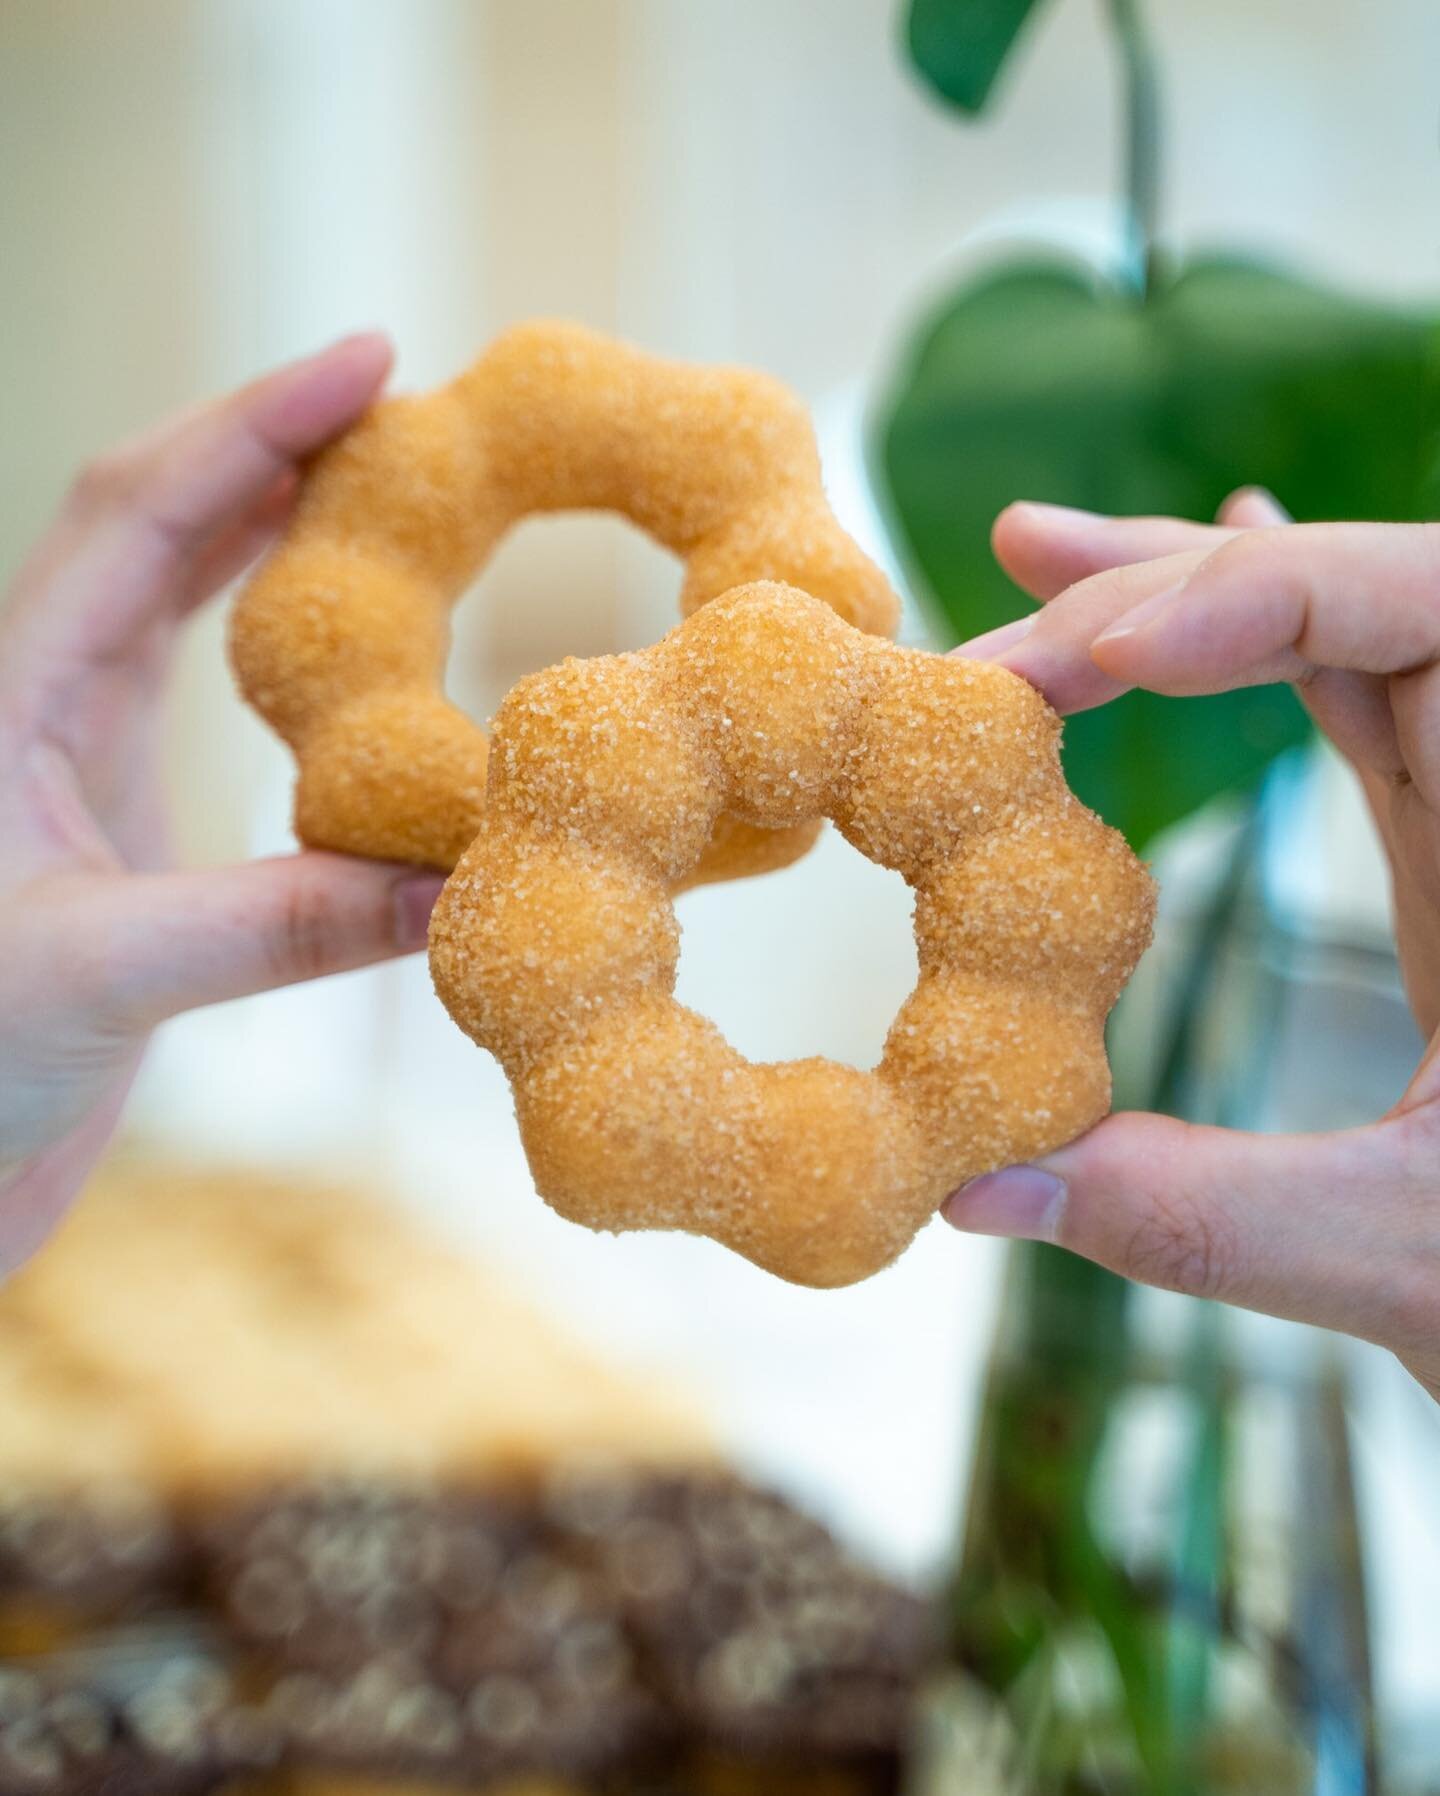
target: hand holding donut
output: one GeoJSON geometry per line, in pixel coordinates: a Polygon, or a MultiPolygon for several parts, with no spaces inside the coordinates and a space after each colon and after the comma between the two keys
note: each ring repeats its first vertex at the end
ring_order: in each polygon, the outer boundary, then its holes
{"type": "Polygon", "coordinates": [[[1006,673],[891,647],[896,598],[828,509],[810,421],[796,398],[763,374],[667,361],[568,323],[512,328],[446,387],[380,407],[315,463],[285,539],[239,598],[230,643],[242,690],[296,752],[296,831],[311,844],[453,867],[430,934],[436,988],[458,1022],[506,1067],[535,1184],[561,1213],[598,1229],[673,1228],[712,1236],[784,1278],[840,1285],[873,1273],[901,1251],[955,1179],[1067,1140],[1105,1112],[1111,1093],[1102,1022],[1150,935],[1151,883],[1123,842],[1074,800],[1060,775],[1057,719],[1031,689],[1006,673]],[[673,1002],[678,937],[669,897],[689,885],[782,867],[810,847],[823,816],[915,888],[920,979],[873,1074],[821,1060],[752,1067],[706,1022],[673,1002]],[[569,662],[518,682],[499,710],[493,744],[442,696],[449,610],[509,526],[529,513],[578,508],[616,510],[684,559],[683,627],[642,653],[569,662]]]}
{"type": "Polygon", "coordinates": [[[1440,525],[1292,524],[1266,495],[1246,491],[1231,499],[1213,528],[1162,518],[1109,519],[1038,505],[1014,505],[996,523],[995,550],[1011,574],[1045,603],[1042,611],[964,647],[963,655],[987,655],[1036,683],[1062,712],[1089,708],[1135,685],[1180,697],[1287,679],[1360,777],[1391,866],[1399,953],[1411,1004],[1431,1044],[1408,1089],[1386,1117],[1365,1128],[1307,1137],[1254,1137],[1147,1116],[1117,1115],[1038,1164],[980,1178],[947,1201],[947,1219],[965,1230],[1049,1239],[1139,1279],[1358,1334],[1389,1347],[1440,1398],[1440,873],[1440,525]]]}
{"type": "Polygon", "coordinates": [[[0,910],[0,965],[13,1066],[0,1113],[0,1250],[12,1261],[38,1239],[104,1145],[149,1029],[173,1012],[415,947],[440,881],[402,863],[455,869],[431,948],[437,983],[459,1021],[506,1063],[537,1181],[559,1208],[598,1227],[681,1227],[715,1236],[784,1276],[824,1286],[868,1275],[900,1251],[954,1178],[1063,1143],[1105,1112],[1110,1090],[1100,1025],[1148,937],[1153,894],[1133,854],[1064,788],[1054,714],[1025,683],[997,670],[891,647],[894,594],[830,514],[804,408],[766,376],[666,362],[569,325],[512,330],[445,389],[367,410],[389,360],[383,342],[359,338],[196,415],[89,476],[17,583],[0,686],[14,870],[0,910]],[[676,936],[668,900],[688,883],[780,867],[807,848],[823,815],[915,888],[920,978],[872,1074],[818,1060],[753,1068],[672,998],[676,936]],[[684,626],[644,653],[568,664],[519,684],[502,709],[494,747],[441,693],[449,608],[509,524],[527,513],[577,507],[619,510],[685,559],[684,626]],[[308,472],[285,537],[236,604],[230,643],[244,692],[296,750],[298,834],[319,852],[221,873],[166,874],[152,755],[155,699],[179,615],[248,562],[290,507],[301,457],[308,472]]]}
{"type": "Polygon", "coordinates": [[[420,948],[439,879],[415,870],[313,851],[221,870],[169,871],[159,754],[162,698],[176,636],[188,612],[247,566],[288,515],[298,462],[354,422],[375,397],[390,364],[388,344],[374,336],[350,339],[174,422],[93,464],[75,483],[55,523],[17,573],[0,609],[0,1275],[34,1249],[80,1186],[111,1132],[149,1032],[165,1017],[193,1008],[420,948]]]}

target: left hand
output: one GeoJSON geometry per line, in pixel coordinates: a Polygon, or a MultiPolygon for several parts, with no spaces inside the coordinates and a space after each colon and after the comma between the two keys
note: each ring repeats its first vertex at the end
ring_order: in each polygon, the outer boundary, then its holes
{"type": "Polygon", "coordinates": [[[416,870],[311,851],[222,869],[177,872],[169,868],[160,762],[161,701],[177,634],[188,612],[242,571],[286,517],[301,461],[358,419],[383,385],[391,355],[383,337],[353,337],[181,418],[93,464],[77,478],[58,516],[0,601],[0,1274],[35,1248],[79,1187],[112,1131],[150,1031],[175,1013],[419,949],[440,879],[416,870]]]}

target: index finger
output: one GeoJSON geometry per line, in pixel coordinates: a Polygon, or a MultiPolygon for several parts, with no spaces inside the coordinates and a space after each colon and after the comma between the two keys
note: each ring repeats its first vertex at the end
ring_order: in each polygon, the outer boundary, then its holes
{"type": "Polygon", "coordinates": [[[1014,581],[1035,597],[1045,602],[1090,576],[1121,566],[1191,551],[1213,549],[1245,529],[1275,527],[1291,521],[1272,495],[1258,487],[1242,487],[1231,493],[1220,507],[1215,524],[1202,524],[1175,517],[1108,515],[1039,501],[1016,501],[1000,512],[991,530],[991,544],[997,560],[1014,581]]]}
{"type": "Polygon", "coordinates": [[[1171,589],[1204,561],[1206,551],[1198,550],[1116,567],[1078,582],[1039,610],[1012,625],[960,646],[954,653],[997,661],[1036,686],[1062,715],[1089,709],[1114,699],[1133,685],[1150,683],[1097,665],[1090,652],[1094,642],[1128,613],[1171,589]]]}
{"type": "Polygon", "coordinates": [[[1127,565],[1192,551],[1213,549],[1236,533],[1236,526],[1212,525],[1163,516],[1111,516],[1037,501],[1018,501],[1006,507],[997,517],[991,531],[991,546],[997,560],[1014,582],[1044,603],[1093,575],[1127,565]]]}
{"type": "Polygon", "coordinates": [[[93,462],[79,476],[55,526],[19,572],[16,599],[7,620],[12,648],[41,648],[64,659],[90,661],[112,656],[151,618],[185,597],[188,566],[218,535],[240,523],[301,461],[357,420],[378,393],[391,364],[392,350],[384,335],[368,333],[348,338],[181,417],[93,462]]]}
{"type": "Polygon", "coordinates": [[[1135,685],[1167,695],[1190,696],[1279,681],[1306,682],[1325,669],[1374,675],[1414,674],[1440,658],[1440,525],[1324,524],[1242,532],[1208,553],[1200,550],[1109,570],[1080,581],[1027,620],[1023,635],[973,646],[1033,682],[1062,712],[1089,708],[1135,685]]]}
{"type": "Polygon", "coordinates": [[[1181,696],[1282,680],[1302,680],[1323,668],[1386,675],[1417,672],[1440,656],[1440,525],[1317,524],[1242,534],[1200,561],[1194,569],[1093,639],[1092,655],[1102,669],[1129,682],[1181,696]]]}

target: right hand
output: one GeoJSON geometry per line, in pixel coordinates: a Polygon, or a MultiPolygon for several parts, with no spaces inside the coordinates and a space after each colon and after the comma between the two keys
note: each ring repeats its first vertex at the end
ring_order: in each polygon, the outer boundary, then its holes
{"type": "Polygon", "coordinates": [[[1440,684],[1440,525],[1292,524],[1266,494],[1238,493],[1213,527],[1164,518],[1109,519],[1042,505],[1012,505],[996,523],[995,550],[1008,571],[1046,604],[1035,616],[963,646],[961,653],[996,660],[1036,684],[1063,713],[1087,709],[1134,687],[1182,697],[1288,680],[1361,780],[1391,866],[1399,953],[1411,1005],[1431,1044],[1407,1090],[1385,1118],[1364,1127],[1311,1136],[1251,1135],[1139,1114],[1117,1114],[1033,1167],[1011,1168],[976,1179],[946,1200],[946,1218],[962,1230],[1051,1240],[1133,1278],[1352,1333],[1388,1345],[1440,1399],[1440,684]]]}
{"type": "Polygon", "coordinates": [[[1316,723],[1357,771],[1392,871],[1400,961],[1416,1017],[1427,1037],[1440,1025],[1440,525],[1330,524],[1295,526],[1270,495],[1249,488],[1231,497],[1213,527],[1165,518],[1109,518],[1047,506],[1016,504],[1000,516],[994,531],[995,552],[1009,573],[1046,604],[1022,639],[996,657],[1041,688],[1062,713],[1088,709],[1135,685],[1180,696],[1284,680],[1294,684],[1316,723]]]}

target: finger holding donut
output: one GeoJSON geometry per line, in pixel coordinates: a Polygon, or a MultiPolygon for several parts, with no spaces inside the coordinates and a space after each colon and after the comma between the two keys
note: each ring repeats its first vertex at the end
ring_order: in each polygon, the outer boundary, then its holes
{"type": "Polygon", "coordinates": [[[1133,1278],[1354,1334],[1387,1346],[1440,1399],[1440,849],[1440,524],[1292,523],[1269,496],[1245,488],[1223,507],[1218,527],[1170,519],[1109,519],[1033,506],[1011,507],[995,528],[1001,559],[1047,602],[1033,627],[965,645],[1037,681],[1061,708],[1079,708],[1133,685],[1179,697],[1287,679],[1359,778],[1389,864],[1397,948],[1410,1006],[1429,1045],[1408,1088],[1385,1116],[1362,1126],[1307,1136],[1245,1134],[1144,1114],[1117,1114],[1057,1151],[965,1184],[943,1208],[960,1230],[1052,1241],[1133,1278]]]}

